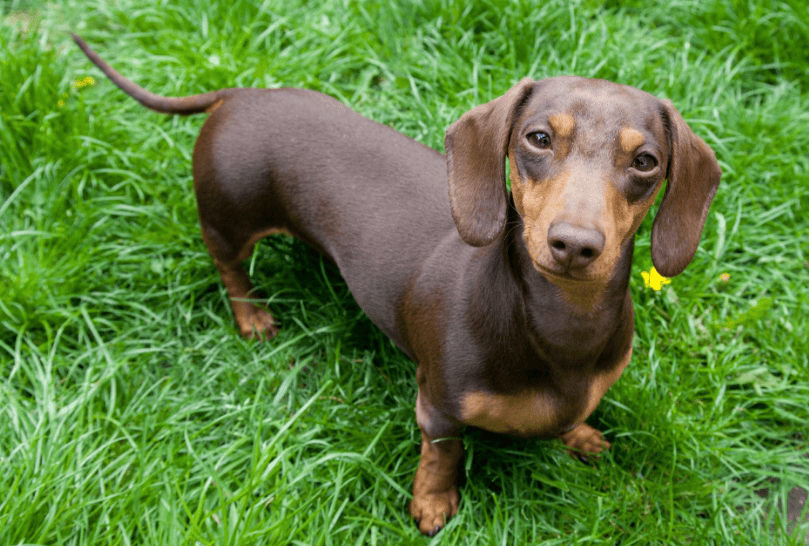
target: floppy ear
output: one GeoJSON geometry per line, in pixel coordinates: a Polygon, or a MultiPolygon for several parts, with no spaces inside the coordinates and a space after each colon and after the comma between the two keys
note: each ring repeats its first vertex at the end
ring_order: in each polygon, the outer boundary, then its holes
{"type": "Polygon", "coordinates": [[[473,246],[486,246],[499,236],[505,225],[508,202],[506,188],[504,160],[507,153],[510,134],[518,107],[528,95],[535,81],[526,77],[509,90],[505,95],[477,107],[466,113],[447,130],[445,140],[448,174],[449,197],[452,215],[459,234],[466,243],[473,246]]]}
{"type": "Polygon", "coordinates": [[[721,171],[712,149],[694,134],[670,101],[666,100],[664,110],[669,137],[670,151],[667,177],[668,181],[663,200],[653,224],[651,240],[651,253],[654,266],[662,276],[673,277],[681,273],[694,257],[710,205],[720,181],[721,171]]]}

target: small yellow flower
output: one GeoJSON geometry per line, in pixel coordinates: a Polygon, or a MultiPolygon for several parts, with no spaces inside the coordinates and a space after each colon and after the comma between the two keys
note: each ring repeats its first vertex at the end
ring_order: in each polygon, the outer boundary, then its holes
{"type": "Polygon", "coordinates": [[[661,290],[663,285],[670,284],[671,280],[659,274],[656,269],[652,267],[649,272],[644,271],[641,273],[644,280],[644,284],[646,287],[650,287],[654,290],[657,291],[661,290]]]}
{"type": "Polygon", "coordinates": [[[722,273],[719,277],[720,282],[725,283],[729,282],[730,276],[730,274],[726,272],[724,273],[722,273]]]}
{"type": "Polygon", "coordinates": [[[72,85],[73,89],[82,89],[82,88],[94,85],[95,81],[92,77],[88,76],[81,79],[74,81],[72,85]]]}

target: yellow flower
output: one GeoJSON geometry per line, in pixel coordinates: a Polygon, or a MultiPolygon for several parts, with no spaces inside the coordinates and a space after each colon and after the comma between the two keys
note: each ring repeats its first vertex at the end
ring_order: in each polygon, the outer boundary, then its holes
{"type": "Polygon", "coordinates": [[[74,89],[81,89],[88,86],[94,85],[95,81],[92,77],[88,76],[81,79],[74,81],[72,85],[74,89]]]}
{"type": "Polygon", "coordinates": [[[654,290],[657,291],[661,290],[663,285],[672,283],[670,279],[662,276],[657,271],[653,266],[649,272],[644,271],[641,273],[646,287],[650,287],[654,290]]]}
{"type": "Polygon", "coordinates": [[[729,282],[730,276],[730,274],[726,272],[724,273],[723,273],[719,276],[719,280],[724,283],[725,283],[729,282]]]}
{"type": "MultiPolygon", "coordinates": [[[[94,78],[88,76],[83,78],[76,80],[72,83],[72,88],[80,90],[86,87],[91,86],[95,84],[94,78]]],[[[58,102],[59,107],[64,106],[66,100],[70,95],[66,92],[62,94],[62,98],[58,102]]]]}

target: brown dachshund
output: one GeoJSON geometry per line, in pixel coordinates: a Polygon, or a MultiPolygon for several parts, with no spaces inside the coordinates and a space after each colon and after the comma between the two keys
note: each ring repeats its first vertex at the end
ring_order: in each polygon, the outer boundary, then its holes
{"type": "Polygon", "coordinates": [[[241,265],[261,238],[281,231],[301,239],[336,262],[360,308],[418,365],[416,415],[422,434],[421,457],[414,481],[410,510],[422,533],[435,535],[458,510],[457,468],[462,454],[462,428],[467,425],[518,436],[560,437],[572,454],[597,453],[610,444],[585,421],[630,361],[635,316],[628,288],[635,233],[666,178],[669,182],[652,230],[651,256],[657,271],[668,277],[677,275],[692,261],[721,172],[712,150],[690,130],[672,104],[629,86],[599,80],[565,76],[537,81],[523,79],[503,96],[466,113],[445,133],[446,156],[356,113],[330,97],[309,90],[231,88],[179,99],[154,96],[118,74],[74,35],[82,50],[118,87],[150,109],[171,114],[209,113],[193,151],[193,174],[202,234],[230,297],[241,334],[269,339],[278,331],[269,311],[250,302],[254,288],[241,265]],[[510,168],[511,193],[506,192],[506,159],[510,168]]]}

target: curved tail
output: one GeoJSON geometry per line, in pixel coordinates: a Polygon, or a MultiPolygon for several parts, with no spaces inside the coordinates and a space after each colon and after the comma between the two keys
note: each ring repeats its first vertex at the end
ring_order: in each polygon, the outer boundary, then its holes
{"type": "Polygon", "coordinates": [[[229,89],[224,89],[207,93],[185,97],[165,97],[148,92],[120,74],[104,61],[79,37],[71,33],[72,38],[90,60],[119,88],[146,107],[162,113],[186,115],[200,113],[211,110],[223,97],[229,89]]]}

